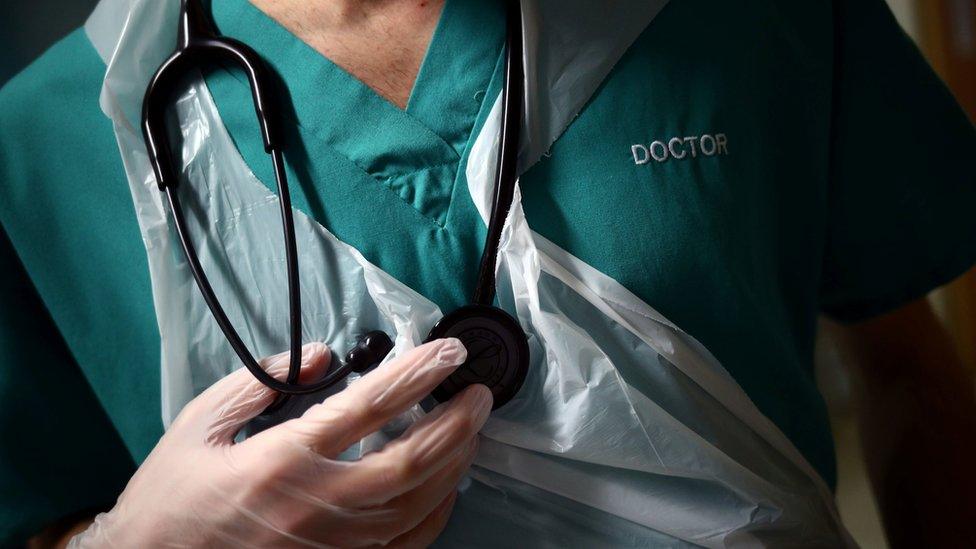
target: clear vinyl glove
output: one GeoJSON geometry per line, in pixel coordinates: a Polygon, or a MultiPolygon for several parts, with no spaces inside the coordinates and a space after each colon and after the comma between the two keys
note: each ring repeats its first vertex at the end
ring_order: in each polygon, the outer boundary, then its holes
{"type": "MultiPolygon", "coordinates": [[[[341,452],[415,404],[464,361],[467,352],[457,339],[442,339],[425,344],[380,367],[296,419],[290,420],[236,444],[233,439],[242,426],[272,403],[276,395],[257,381],[244,369],[231,373],[188,404],[135,474],[111,511],[99,515],[88,529],[71,540],[69,547],[233,546],[238,547],[355,547],[375,545],[418,547],[429,545],[445,526],[456,496],[456,487],[475,456],[478,443],[477,434],[490,412],[493,397],[486,387],[475,384],[432,411],[383,448],[356,461],[336,461],[341,452]]],[[[310,344],[303,347],[302,381],[316,380],[327,369],[331,354],[324,344],[310,344]]],[[[264,360],[262,365],[279,378],[288,370],[287,353],[264,360]]]]}

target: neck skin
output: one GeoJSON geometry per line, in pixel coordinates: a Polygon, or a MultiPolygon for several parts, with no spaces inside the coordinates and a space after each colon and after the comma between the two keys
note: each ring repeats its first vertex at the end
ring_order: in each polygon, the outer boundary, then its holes
{"type": "Polygon", "coordinates": [[[401,109],[406,107],[422,62],[439,19],[445,0],[250,0],[253,5],[277,21],[300,39],[401,109]]]}

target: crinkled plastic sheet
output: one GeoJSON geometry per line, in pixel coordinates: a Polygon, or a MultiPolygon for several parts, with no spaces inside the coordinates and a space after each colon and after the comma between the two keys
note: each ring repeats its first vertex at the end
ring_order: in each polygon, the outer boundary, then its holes
{"type": "MultiPolygon", "coordinates": [[[[852,543],[838,520],[829,489],[789,441],[756,407],[708,351],[620,285],[530,230],[517,197],[503,235],[498,268],[498,302],[517,316],[529,334],[533,361],[524,387],[513,401],[494,413],[483,431],[484,443],[439,546],[663,546],[794,545],[834,547],[852,543]]],[[[114,124],[147,251],[163,350],[161,359],[164,420],[168,423],[186,402],[239,364],[196,288],[180,250],[146,156],[138,125],[142,93],[150,76],[174,45],[177,0],[103,0],[85,28],[108,67],[100,103],[114,124]]],[[[257,180],[236,150],[201,79],[196,80],[176,102],[173,121],[182,142],[183,199],[201,260],[233,323],[256,355],[269,355],[286,346],[280,327],[287,325],[287,299],[277,198],[257,180]]],[[[300,259],[304,341],[318,340],[344,350],[357,333],[377,327],[395,335],[395,354],[416,345],[441,314],[436,306],[364,259],[361,254],[299,211],[295,216],[300,259]]],[[[616,35],[612,26],[579,24],[588,47],[565,43],[570,30],[546,28],[549,20],[565,25],[587,20],[584,2],[524,1],[528,86],[525,161],[550,145],[630,43],[664,3],[642,3],[643,23],[633,23],[634,14],[612,9],[609,18],[629,21],[616,35]]],[[[500,111],[498,100],[468,159],[469,191],[484,218],[490,202],[500,111]]],[[[294,415],[322,394],[295,400],[283,415],[294,415]]]]}

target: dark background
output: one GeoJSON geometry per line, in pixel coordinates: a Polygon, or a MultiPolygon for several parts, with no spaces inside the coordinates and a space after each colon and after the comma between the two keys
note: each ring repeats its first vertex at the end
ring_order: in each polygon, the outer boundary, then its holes
{"type": "Polygon", "coordinates": [[[96,4],[98,0],[3,0],[0,9],[0,86],[30,63],[52,44],[83,24],[96,4]]]}

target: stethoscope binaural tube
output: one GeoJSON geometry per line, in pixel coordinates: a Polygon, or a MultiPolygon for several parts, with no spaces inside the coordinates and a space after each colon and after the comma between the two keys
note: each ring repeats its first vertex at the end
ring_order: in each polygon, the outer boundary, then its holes
{"type": "Polygon", "coordinates": [[[243,43],[217,34],[198,0],[182,0],[177,51],[165,61],[150,81],[143,103],[142,127],[148,153],[158,185],[167,197],[177,234],[192,274],[203,297],[221,330],[244,365],[260,382],[278,392],[288,395],[314,393],[334,385],[353,371],[362,372],[379,362],[393,348],[389,337],[381,332],[369,332],[347,355],[345,361],[319,381],[307,384],[297,384],[301,366],[301,306],[297,249],[292,209],[275,109],[271,98],[268,69],[255,51],[243,43]],[[285,382],[276,379],[265,371],[250,352],[231,323],[219,301],[200,262],[189,233],[178,193],[179,178],[171,162],[172,152],[168,139],[165,117],[169,103],[183,78],[190,75],[204,64],[220,62],[237,66],[247,74],[266,152],[271,156],[279,197],[286,261],[290,324],[289,367],[285,382]]]}
{"type": "MultiPolygon", "coordinates": [[[[387,336],[381,332],[371,332],[361,339],[361,343],[348,354],[342,365],[331,371],[322,380],[307,384],[296,384],[301,364],[301,314],[299,292],[294,290],[298,288],[297,251],[293,226],[288,221],[284,223],[290,308],[290,355],[288,376],[285,382],[275,379],[258,364],[234,328],[219,302],[201,265],[189,235],[181,204],[175,187],[167,187],[165,191],[173,216],[177,234],[193,275],[207,304],[224,335],[245,366],[261,383],[278,392],[290,395],[314,393],[336,384],[353,371],[362,373],[381,360],[393,347],[387,336]]],[[[281,200],[283,220],[289,220],[292,216],[287,191],[281,200]]],[[[282,160],[280,151],[272,151],[277,173],[282,160]]]]}
{"type": "MultiPolygon", "coordinates": [[[[275,106],[271,100],[270,71],[255,51],[240,41],[218,35],[198,0],[181,0],[178,47],[152,77],[143,102],[142,127],[150,161],[160,190],[166,194],[180,243],[198,287],[223,334],[250,373],[269,388],[286,395],[315,393],[338,383],[353,371],[362,373],[383,360],[393,346],[391,339],[381,331],[368,332],[346,356],[342,363],[317,382],[298,384],[301,361],[301,308],[296,236],[275,106]],[[271,156],[279,196],[286,260],[290,325],[289,368],[285,382],[272,377],[256,361],[226,315],[204,271],[190,237],[178,193],[179,178],[173,164],[165,118],[169,103],[182,80],[206,63],[223,63],[241,68],[247,74],[266,152],[271,156]]],[[[501,137],[492,208],[484,250],[482,255],[473,304],[449,313],[435,325],[427,338],[458,337],[468,348],[469,360],[432,393],[441,402],[471,383],[485,383],[494,391],[496,408],[509,400],[519,389],[528,367],[527,337],[516,320],[501,309],[493,307],[496,263],[501,232],[511,206],[516,182],[524,71],[522,59],[520,2],[509,0],[507,7],[506,59],[501,137]]]]}

